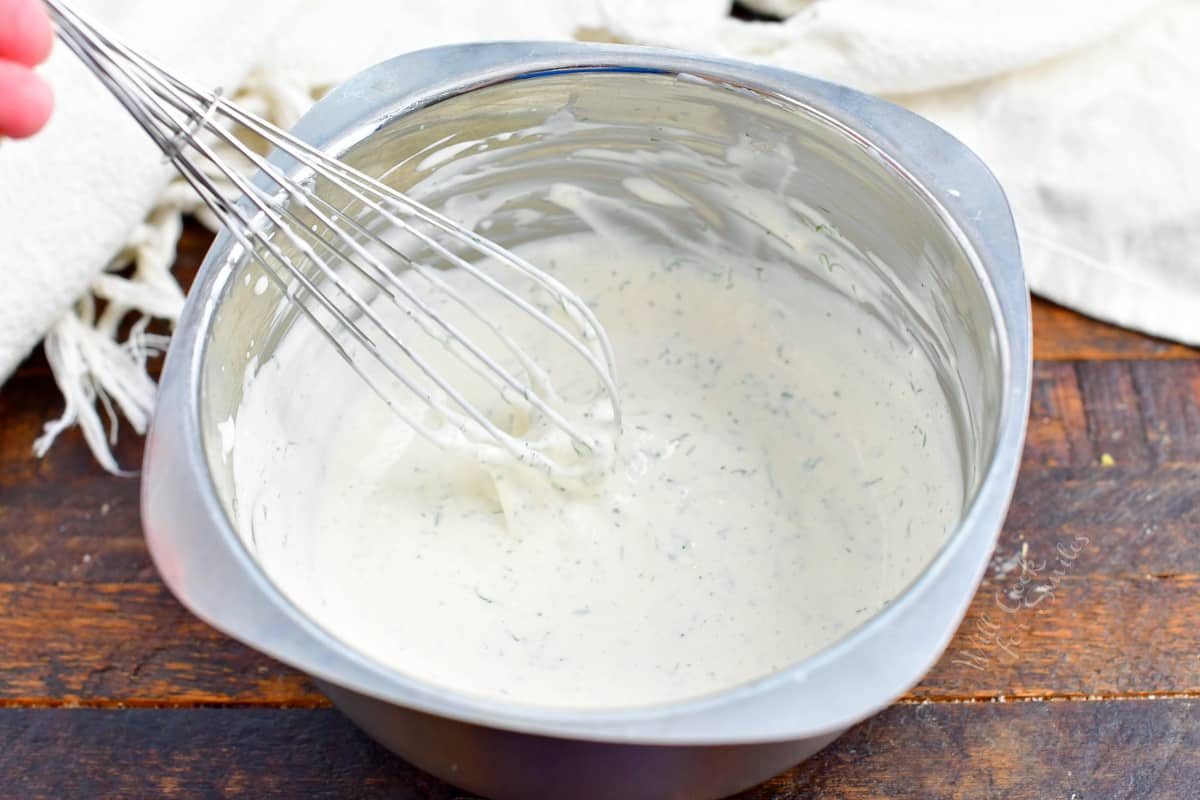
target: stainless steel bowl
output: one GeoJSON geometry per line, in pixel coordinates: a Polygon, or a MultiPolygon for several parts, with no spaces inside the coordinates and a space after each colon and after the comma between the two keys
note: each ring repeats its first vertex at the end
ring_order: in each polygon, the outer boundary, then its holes
{"type": "MultiPolygon", "coordinates": [[[[886,289],[872,308],[919,327],[958,411],[967,497],[962,520],[922,573],[885,610],[824,651],[772,675],[704,697],[644,708],[579,712],[523,707],[454,693],[374,663],[310,621],[271,583],[233,529],[231,477],[220,456],[219,423],[237,410],[247,366],[268,357],[281,329],[271,294],[258,295],[237,278],[243,255],[227,235],[219,236],[196,281],[166,362],[143,478],[143,519],[153,558],[170,589],[196,615],[228,634],[313,676],[336,704],[372,736],[419,767],[462,787],[498,798],[565,796],[584,798],[718,797],[746,788],[800,761],[910,688],[941,654],[967,608],[995,542],[1015,481],[1030,395],[1030,318],[1016,235],[1002,190],[985,166],[960,143],[929,122],[883,101],[799,75],[728,61],[639,48],[509,43],[442,48],[406,55],[367,70],[329,94],[299,123],[298,134],[405,189],[429,185],[411,154],[442,137],[467,130],[487,136],[543,124],[568,105],[577,124],[559,125],[539,140],[543,158],[514,159],[498,179],[549,180],[573,173],[601,187],[620,178],[575,155],[581,148],[658,140],[719,158],[726,143],[774,149],[796,164],[805,180],[782,190],[821,205],[850,241],[888,266],[871,279],[886,289]]],[[[488,231],[503,243],[531,233],[516,223],[488,231]]],[[[705,180],[684,170],[677,180],[705,180]]]]}

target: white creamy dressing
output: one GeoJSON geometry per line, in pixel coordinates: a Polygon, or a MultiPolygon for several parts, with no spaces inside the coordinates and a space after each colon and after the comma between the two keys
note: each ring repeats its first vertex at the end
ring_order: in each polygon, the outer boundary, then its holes
{"type": "MultiPolygon", "coordinates": [[[[526,245],[519,252],[573,288],[599,314],[616,348],[625,422],[616,469],[606,480],[585,489],[566,490],[527,470],[486,467],[460,453],[439,450],[404,427],[302,320],[249,380],[236,421],[232,459],[238,521],[244,539],[271,579],[312,619],[352,647],[396,670],[464,693],[537,705],[584,708],[635,706],[699,695],[763,676],[829,645],[885,606],[927,563],[960,513],[963,487],[955,433],[945,395],[926,356],[849,299],[779,263],[730,263],[622,237],[582,233],[526,245]]],[[[495,304],[505,326],[525,324],[511,306],[495,304]]],[[[637,184],[630,191],[655,195],[657,188],[637,184]]]]}

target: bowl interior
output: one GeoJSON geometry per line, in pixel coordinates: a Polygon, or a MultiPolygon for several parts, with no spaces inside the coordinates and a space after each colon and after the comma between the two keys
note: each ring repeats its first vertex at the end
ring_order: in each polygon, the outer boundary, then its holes
{"type": "MultiPolygon", "coordinates": [[[[995,450],[1002,394],[1002,368],[998,332],[980,276],[936,205],[902,171],[868,143],[796,101],[682,76],[633,71],[586,70],[557,72],[488,85],[397,116],[380,128],[347,129],[341,155],[346,162],[481,232],[505,247],[586,228],[585,219],[547,198],[552,186],[568,182],[654,218],[654,226],[630,222],[632,235],[688,240],[715,236],[727,250],[788,263],[802,277],[851,299],[922,351],[933,366],[952,413],[964,487],[963,508],[970,504],[995,450]],[[798,229],[813,246],[788,246],[798,229]],[[664,202],[660,190],[687,203],[664,202]]],[[[210,470],[230,520],[238,518],[229,452],[228,421],[236,417],[245,386],[294,325],[309,324],[236,248],[205,345],[201,374],[201,429],[210,470]]],[[[346,215],[367,220],[362,208],[328,185],[316,187],[346,215]]]]}

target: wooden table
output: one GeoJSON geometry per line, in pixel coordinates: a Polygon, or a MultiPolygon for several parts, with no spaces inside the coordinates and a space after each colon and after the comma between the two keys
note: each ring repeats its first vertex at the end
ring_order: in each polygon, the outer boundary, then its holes
{"type": "MultiPolygon", "coordinates": [[[[743,796],[747,798],[1058,798],[1065,800],[1200,798],[1200,352],[1111,328],[1040,301],[1034,308],[1036,362],[1029,436],[1016,496],[992,566],[950,649],[924,681],[890,709],[853,729],[823,753],[743,796]]],[[[394,758],[354,729],[303,676],[224,637],[185,612],[160,583],[143,544],[138,516],[138,481],[108,476],[94,464],[77,431],[66,434],[41,462],[29,452],[43,421],[62,407],[47,367],[36,355],[0,391],[0,798],[178,797],[460,797],[458,792],[394,758]]],[[[190,275],[208,243],[207,234],[190,225],[181,244],[179,270],[190,275]]],[[[138,465],[141,442],[127,434],[117,449],[123,465],[138,465]]]]}

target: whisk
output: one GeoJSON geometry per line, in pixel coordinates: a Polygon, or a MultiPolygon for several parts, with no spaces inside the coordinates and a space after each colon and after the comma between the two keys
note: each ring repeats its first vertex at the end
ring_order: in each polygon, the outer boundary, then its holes
{"type": "Polygon", "coordinates": [[[416,431],[442,445],[465,447],[492,457],[502,453],[557,476],[575,476],[595,468],[595,460],[609,450],[596,419],[619,431],[620,409],[611,342],[587,303],[555,278],[501,246],[246,111],[217,92],[196,89],[137,52],[108,36],[58,0],[46,0],[59,36],[132,115],[245,251],[372,389],[416,431]],[[531,316],[571,349],[597,380],[595,399],[609,406],[608,413],[575,413],[584,406],[565,402],[535,358],[487,315],[491,296],[531,316]],[[386,321],[360,287],[364,282],[414,323],[404,329],[432,337],[512,405],[549,424],[529,428],[538,435],[518,435],[499,426],[386,321]],[[422,288],[465,310],[494,341],[490,348],[467,335],[399,273],[419,277],[422,288]],[[452,269],[480,283],[489,302],[466,296],[444,276],[452,269]],[[220,142],[258,169],[258,177],[250,179],[228,163],[209,142],[220,142]],[[314,188],[320,183],[369,213],[370,219],[348,213],[314,188]],[[268,158],[233,133],[235,125],[248,130],[276,151],[268,158]],[[213,166],[241,195],[229,199],[195,158],[213,166]],[[546,294],[552,303],[533,303],[511,286],[513,277],[546,294]],[[518,368],[505,368],[493,355],[496,343],[515,358],[518,368]],[[388,374],[420,401],[417,415],[388,374]],[[572,448],[554,447],[554,430],[567,434],[572,448]],[[386,371],[380,381],[372,364],[386,371]]]}

